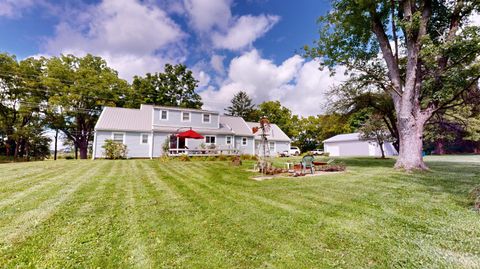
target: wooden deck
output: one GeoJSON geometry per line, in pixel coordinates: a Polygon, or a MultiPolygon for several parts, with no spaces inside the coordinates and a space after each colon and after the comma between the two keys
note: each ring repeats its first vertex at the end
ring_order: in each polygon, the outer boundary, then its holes
{"type": "Polygon", "coordinates": [[[213,156],[226,155],[230,156],[239,155],[240,151],[237,149],[233,149],[229,148],[231,149],[170,149],[169,152],[169,156],[178,156],[182,155],[195,156],[213,156]]]}

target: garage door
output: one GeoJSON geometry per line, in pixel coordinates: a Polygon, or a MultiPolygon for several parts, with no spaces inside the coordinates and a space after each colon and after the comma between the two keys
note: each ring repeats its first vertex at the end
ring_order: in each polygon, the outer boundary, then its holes
{"type": "Polygon", "coordinates": [[[325,151],[329,153],[331,157],[332,156],[339,156],[339,151],[340,153],[339,146],[337,145],[329,145],[325,144],[325,151]]]}

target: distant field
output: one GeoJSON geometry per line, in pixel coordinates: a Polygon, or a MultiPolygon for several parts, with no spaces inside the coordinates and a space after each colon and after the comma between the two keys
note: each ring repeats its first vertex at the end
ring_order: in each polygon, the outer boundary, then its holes
{"type": "MultiPolygon", "coordinates": [[[[348,166],[347,173],[305,178],[286,178],[258,182],[250,179],[252,173],[245,171],[253,165],[249,161],[242,167],[231,167],[228,162],[161,162],[157,160],[91,161],[66,160],[23,163],[0,164],[0,267],[11,268],[35,267],[40,268],[133,268],[190,267],[201,268],[265,267],[298,268],[304,267],[323,268],[405,267],[410,268],[480,268],[480,214],[473,212],[469,192],[480,183],[480,156],[430,156],[426,159],[432,171],[412,174],[395,171],[391,168],[395,160],[377,160],[365,158],[342,159],[348,166]]],[[[279,165],[285,159],[277,159],[279,165]]]]}

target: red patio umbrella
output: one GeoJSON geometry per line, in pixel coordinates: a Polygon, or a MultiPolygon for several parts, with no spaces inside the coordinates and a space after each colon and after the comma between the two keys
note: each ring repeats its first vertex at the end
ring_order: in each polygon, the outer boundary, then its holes
{"type": "Polygon", "coordinates": [[[182,138],[200,139],[203,139],[204,137],[191,129],[190,130],[183,132],[180,133],[176,135],[177,137],[182,138]]]}

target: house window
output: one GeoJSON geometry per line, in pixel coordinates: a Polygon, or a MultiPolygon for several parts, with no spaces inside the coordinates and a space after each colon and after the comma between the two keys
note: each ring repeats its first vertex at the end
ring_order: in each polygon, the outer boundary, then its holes
{"type": "Polygon", "coordinates": [[[161,110],[160,113],[160,119],[163,120],[168,120],[168,111],[164,110],[161,110]]]}
{"type": "Polygon", "coordinates": [[[275,142],[273,141],[269,141],[269,150],[271,151],[275,151],[275,142]]]}
{"type": "Polygon", "coordinates": [[[231,145],[232,143],[232,136],[226,136],[226,145],[231,145]]]}
{"type": "Polygon", "coordinates": [[[216,137],[214,136],[210,136],[206,135],[205,138],[205,143],[208,144],[215,144],[216,142],[216,137]]]}
{"type": "Polygon", "coordinates": [[[209,114],[203,114],[203,118],[202,119],[203,123],[210,123],[210,121],[211,115],[209,114]]]}
{"type": "Polygon", "coordinates": [[[182,121],[185,122],[189,122],[190,120],[190,113],[188,112],[182,112],[182,121]]]}
{"type": "Polygon", "coordinates": [[[143,144],[148,144],[148,140],[149,136],[148,134],[141,134],[141,139],[140,143],[143,144]]]}
{"type": "Polygon", "coordinates": [[[112,138],[113,141],[118,143],[122,143],[123,145],[124,141],[124,133],[113,133],[112,138]]]}
{"type": "Polygon", "coordinates": [[[242,137],[242,145],[245,146],[246,146],[248,141],[246,137],[242,137]]]}

